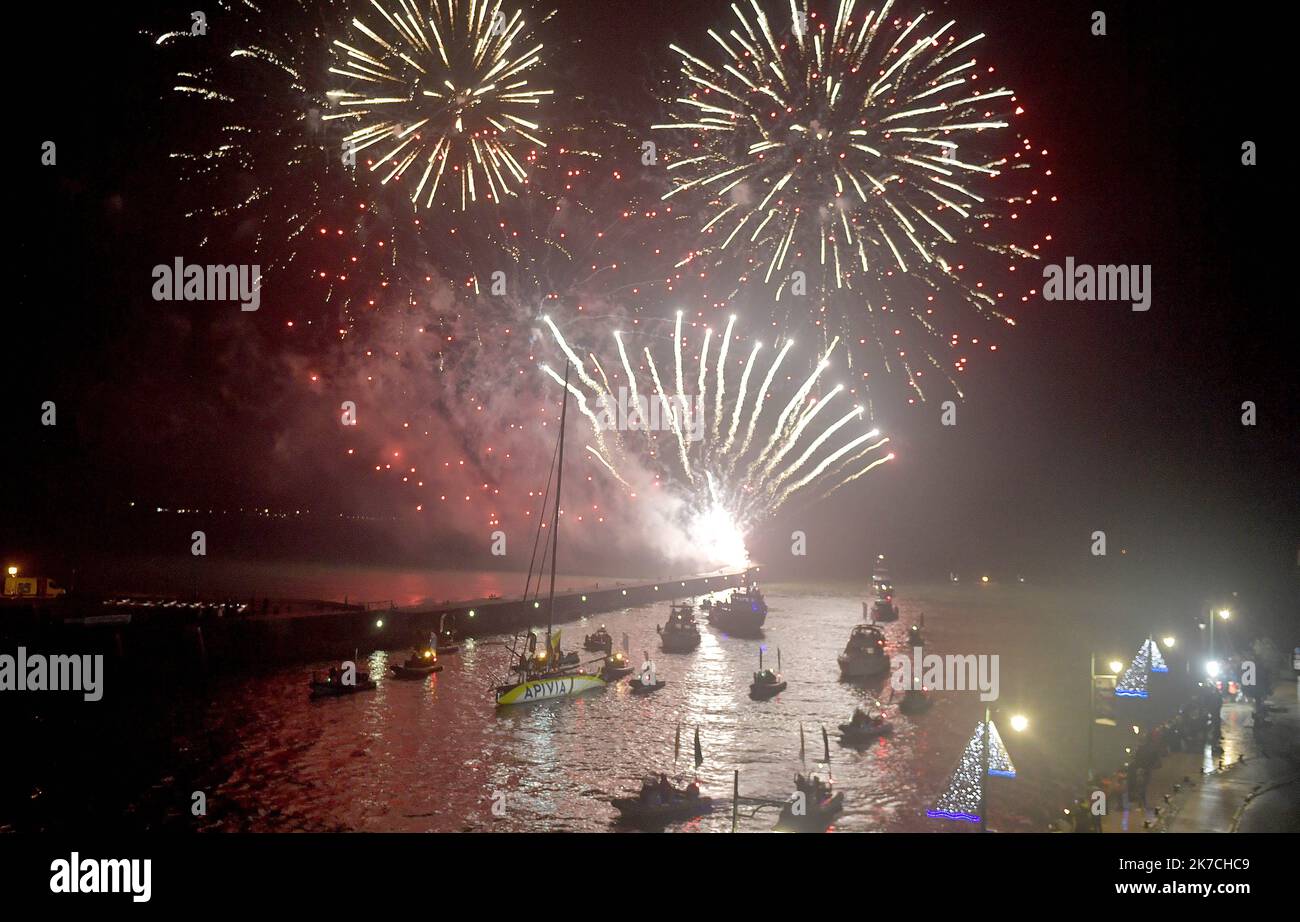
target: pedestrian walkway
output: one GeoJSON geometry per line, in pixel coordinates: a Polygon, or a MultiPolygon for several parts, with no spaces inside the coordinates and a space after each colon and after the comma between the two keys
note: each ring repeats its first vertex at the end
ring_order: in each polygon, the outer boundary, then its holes
{"type": "Polygon", "coordinates": [[[1222,751],[1216,753],[1208,743],[1198,752],[1172,752],[1164,755],[1148,781],[1144,798],[1117,794],[1101,824],[1104,833],[1177,832],[1298,832],[1300,823],[1300,682],[1287,682],[1277,687],[1268,701],[1269,719],[1257,733],[1251,703],[1225,702],[1222,707],[1222,751]]]}

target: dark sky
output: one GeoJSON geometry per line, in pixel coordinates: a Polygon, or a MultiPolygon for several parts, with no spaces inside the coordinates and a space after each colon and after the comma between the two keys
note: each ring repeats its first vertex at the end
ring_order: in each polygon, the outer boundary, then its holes
{"type": "MultiPolygon", "coordinates": [[[[1153,306],[1140,314],[1120,304],[1040,302],[1026,306],[998,355],[974,369],[956,428],[939,427],[937,406],[891,417],[899,459],[864,489],[825,507],[785,515],[757,539],[761,558],[783,560],[793,528],[807,529],[813,549],[791,572],[855,572],[866,553],[889,552],[903,568],[930,575],[952,569],[1079,576],[1129,569],[1130,577],[1206,595],[1264,583],[1296,613],[1300,407],[1292,308],[1280,289],[1292,259],[1281,253],[1285,155],[1278,132],[1278,63],[1258,18],[1230,15],[1214,21],[1149,3],[1108,4],[1107,36],[1090,35],[1091,3],[962,1],[945,5],[966,31],[989,33],[983,55],[1027,101],[1035,137],[1054,148],[1061,201],[1054,224],[1059,259],[1153,265],[1153,306]],[[1107,531],[1112,558],[1103,572],[1086,551],[1093,530],[1107,531]],[[1256,140],[1262,166],[1242,167],[1239,147],[1256,140]],[[1242,427],[1240,404],[1249,399],[1258,405],[1258,426],[1242,427]]],[[[9,456],[17,475],[6,479],[5,553],[79,545],[87,553],[122,540],[116,504],[151,487],[170,502],[221,502],[250,494],[242,456],[260,448],[236,417],[190,415],[189,400],[230,370],[208,361],[212,344],[196,333],[184,355],[158,356],[159,372],[142,384],[140,348],[160,319],[137,281],[154,254],[190,232],[178,217],[165,146],[184,128],[160,100],[170,75],[144,34],[202,4],[148,3],[78,13],[74,30],[55,6],[23,7],[28,33],[54,36],[35,79],[23,81],[10,191],[17,200],[19,301],[8,310],[9,456]],[[219,463],[204,464],[204,452],[159,453],[157,441],[107,437],[117,427],[130,432],[133,400],[151,420],[162,408],[194,445],[221,446],[219,463]],[[54,432],[39,425],[39,403],[56,399],[61,423],[54,432]],[[58,167],[39,166],[39,144],[58,140],[58,167]]],[[[726,4],[675,0],[645,4],[564,0],[557,5],[581,42],[571,63],[602,109],[632,119],[654,115],[647,88],[669,67],[668,42],[694,44],[726,4]]],[[[342,536],[310,546],[352,553],[342,536]]],[[[131,525],[128,540],[152,541],[131,525]]]]}

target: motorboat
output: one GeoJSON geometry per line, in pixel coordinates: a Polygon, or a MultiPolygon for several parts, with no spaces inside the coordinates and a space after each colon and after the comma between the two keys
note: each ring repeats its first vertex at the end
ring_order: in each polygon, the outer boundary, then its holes
{"type": "Polygon", "coordinates": [[[709,623],[730,635],[739,636],[750,636],[761,635],[768,611],[766,602],[756,583],[752,583],[746,588],[734,590],[729,598],[717,601],[710,610],[709,623]]]}
{"type": "Polygon", "coordinates": [[[882,562],[884,558],[881,554],[877,559],[877,564],[873,567],[872,578],[872,589],[878,599],[888,595],[893,595],[893,583],[888,570],[882,562]]]}
{"type": "Polygon", "coordinates": [[[643,695],[650,694],[662,689],[667,684],[666,680],[657,680],[652,682],[648,682],[640,678],[635,678],[628,682],[633,694],[643,695]]]}
{"type": "Polygon", "coordinates": [[[891,594],[874,599],[869,608],[867,603],[863,602],[864,615],[869,621],[878,622],[889,622],[896,621],[899,616],[899,610],[891,594]]]}
{"type": "Polygon", "coordinates": [[[842,678],[851,679],[869,678],[886,673],[889,669],[889,658],[885,651],[885,636],[879,628],[869,624],[859,624],[854,627],[844,650],[837,658],[842,678]]]}
{"type": "Polygon", "coordinates": [[[615,798],[610,801],[620,814],[620,822],[657,827],[669,822],[688,819],[711,812],[714,802],[712,798],[700,794],[698,783],[694,782],[681,789],[676,788],[662,774],[658,780],[646,778],[638,795],[615,798]]]}
{"type": "Polygon", "coordinates": [[[616,681],[632,673],[634,669],[626,654],[620,651],[608,655],[601,670],[602,677],[608,682],[616,681]]]}
{"type": "MultiPolygon", "coordinates": [[[[768,668],[763,668],[763,651],[760,647],[759,656],[759,670],[753,673],[753,679],[749,688],[749,696],[755,700],[768,700],[786,689],[788,684],[781,673],[768,668]]],[[[778,671],[780,667],[780,659],[778,650],[778,671]]]]}
{"type": "Polygon", "coordinates": [[[440,619],[439,629],[431,640],[431,644],[434,648],[437,654],[448,655],[459,653],[461,645],[460,638],[453,625],[447,624],[449,613],[443,613],[440,619]]]}
{"type": "Polygon", "coordinates": [[[893,730],[892,724],[886,720],[881,712],[874,708],[868,711],[856,707],[850,721],[839,725],[841,743],[847,745],[859,745],[871,743],[882,737],[891,735],[893,730]]]}
{"type": "Polygon", "coordinates": [[[613,638],[603,624],[598,630],[591,634],[585,636],[583,645],[585,650],[592,652],[598,652],[602,651],[607,652],[612,651],[614,643],[613,638]]]}
{"type": "Polygon", "coordinates": [[[906,689],[897,707],[901,713],[912,715],[925,712],[932,706],[933,701],[926,693],[924,689],[906,689]]]}
{"type": "Polygon", "coordinates": [[[836,815],[842,810],[844,797],[842,792],[835,792],[830,781],[823,781],[815,775],[804,776],[800,773],[795,780],[796,790],[783,807],[775,829],[786,831],[824,831],[833,821],[836,815]]]}
{"type": "Polygon", "coordinates": [[[690,608],[675,605],[671,608],[669,621],[664,625],[656,628],[660,635],[663,651],[669,653],[685,653],[694,650],[700,643],[700,633],[690,608]]]}
{"type": "Polygon", "coordinates": [[[404,663],[391,666],[396,678],[401,679],[420,679],[442,670],[443,666],[438,661],[438,654],[432,647],[413,650],[411,655],[404,663]]]}
{"type": "Polygon", "coordinates": [[[312,698],[333,697],[349,695],[364,691],[376,689],[377,685],[367,672],[356,672],[353,682],[345,682],[342,674],[337,670],[331,669],[327,677],[323,679],[313,675],[309,683],[312,698]]]}

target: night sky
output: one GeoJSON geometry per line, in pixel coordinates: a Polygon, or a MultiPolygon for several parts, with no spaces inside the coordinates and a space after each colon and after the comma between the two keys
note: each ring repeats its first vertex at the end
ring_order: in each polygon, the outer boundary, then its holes
{"type": "MultiPolygon", "coordinates": [[[[1149,3],[1109,4],[1106,37],[1089,33],[1092,4],[964,1],[944,5],[966,33],[988,32],[982,55],[1023,98],[1036,142],[1052,149],[1060,203],[1052,214],[1053,262],[1152,264],[1153,302],[1145,314],[1118,303],[1031,302],[967,376],[957,427],[940,427],[937,402],[877,410],[895,441],[898,460],[823,506],[785,511],[753,538],[756,558],[790,575],[860,575],[867,554],[890,553],[901,571],[926,576],[977,569],[1049,580],[1120,576],[1196,599],[1240,589],[1267,601],[1275,617],[1295,617],[1300,519],[1300,406],[1292,309],[1280,288],[1294,261],[1282,252],[1286,153],[1279,138],[1278,62],[1265,20],[1233,11],[1216,21],[1149,3]],[[790,530],[807,530],[810,556],[787,564],[790,530]],[[1088,553],[1091,532],[1107,532],[1111,556],[1099,562],[1088,553]],[[1240,164],[1242,141],[1257,142],[1261,166],[1240,164]],[[1241,426],[1241,402],[1258,406],[1258,426],[1241,426]]],[[[183,553],[189,528],[126,513],[126,503],[209,506],[312,504],[332,515],[391,515],[387,493],[356,484],[340,489],[337,473],[321,465],[271,463],[278,434],[263,405],[274,386],[260,379],[266,344],[236,348],[215,314],[230,305],[159,304],[149,299],[149,267],[192,249],[199,232],[182,218],[169,151],[196,126],[165,97],[175,69],[149,38],[162,28],[184,26],[194,5],[150,2],[77,13],[75,27],[58,6],[25,7],[26,29],[52,35],[43,67],[21,83],[11,182],[19,291],[8,312],[8,460],[0,548],[49,570],[110,550],[183,553]],[[58,142],[58,166],[39,165],[40,143],[58,142]],[[43,400],[58,403],[58,426],[39,425],[43,400]]],[[[666,45],[700,46],[705,28],[727,15],[725,3],[671,1],[649,4],[560,0],[560,20],[579,40],[562,70],[597,110],[634,124],[650,124],[660,113],[651,89],[674,67],[666,45]]],[[[360,559],[484,566],[449,529],[402,535],[402,529],[323,517],[309,526],[224,524],[243,557],[279,553],[343,562],[360,559]]],[[[627,570],[625,560],[593,558],[593,564],[627,570]]],[[[224,26],[216,8],[208,14],[214,32],[224,26]]]]}

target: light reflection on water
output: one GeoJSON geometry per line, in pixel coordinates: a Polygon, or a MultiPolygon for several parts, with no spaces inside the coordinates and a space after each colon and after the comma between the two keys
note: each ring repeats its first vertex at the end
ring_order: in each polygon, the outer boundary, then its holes
{"type": "MultiPolygon", "coordinates": [[[[771,700],[755,702],[747,695],[760,641],[723,636],[700,618],[703,641],[691,654],[662,654],[654,627],[668,614],[664,603],[602,614],[564,628],[567,649],[603,623],[618,640],[626,631],[634,663],[649,650],[667,687],[654,695],[637,697],[624,682],[580,697],[497,710],[490,689],[504,673],[508,654],[495,638],[466,643],[459,654],[442,656],[443,671],[422,681],[399,681],[386,674],[406,651],[375,652],[367,663],[380,688],[345,698],[307,701],[307,673],[329,669],[326,663],[222,681],[194,735],[222,730],[232,741],[211,767],[210,824],[220,829],[414,831],[489,830],[606,830],[614,827],[609,797],[633,791],[646,774],[664,770],[680,784],[698,776],[703,792],[726,804],[714,814],[674,828],[713,831],[729,829],[732,770],[739,768],[742,797],[782,800],[790,794],[795,772],[824,771],[822,726],[829,732],[831,773],[846,805],[834,828],[845,831],[970,830],[969,825],[925,819],[924,811],[942,790],[983,708],[973,692],[939,693],[931,710],[914,718],[890,712],[895,734],[860,749],[839,746],[836,727],[872,695],[888,696],[885,676],[869,686],[839,682],[836,657],[861,615],[861,597],[851,589],[824,591],[802,585],[770,588],[766,663],[774,666],[777,648],[789,689],[771,700]],[[705,760],[696,774],[693,763],[693,736],[699,727],[705,760]],[[681,725],[681,751],[674,760],[674,735],[681,725]]],[[[905,644],[907,629],[924,610],[928,652],[999,653],[1003,701],[1030,704],[1035,723],[1023,738],[1002,727],[1021,777],[991,782],[993,824],[1004,829],[1040,830],[1081,776],[1086,724],[1086,634],[1067,604],[1053,602],[1056,614],[1044,614],[1044,594],[919,587],[901,601],[901,618],[883,627],[894,650],[905,644]]],[[[740,830],[770,830],[776,811],[740,812],[740,830]]]]}

